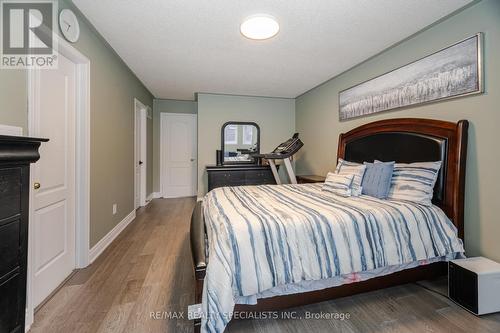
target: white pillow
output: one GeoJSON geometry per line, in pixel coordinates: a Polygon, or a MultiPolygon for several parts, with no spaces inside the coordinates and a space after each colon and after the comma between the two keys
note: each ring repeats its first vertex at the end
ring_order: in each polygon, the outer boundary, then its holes
{"type": "Polygon", "coordinates": [[[351,185],[353,181],[354,175],[342,175],[330,172],[329,172],[323,185],[322,190],[326,191],[342,196],[347,197],[351,196],[351,185]]]}
{"type": "Polygon", "coordinates": [[[358,196],[362,194],[362,182],[364,174],[366,170],[366,165],[361,164],[353,162],[346,161],[339,157],[337,166],[335,172],[341,175],[354,175],[353,181],[351,187],[353,196],[358,196]]]}
{"type": "Polygon", "coordinates": [[[423,162],[407,164],[399,163],[395,163],[393,174],[391,181],[391,187],[389,191],[388,199],[409,201],[427,206],[432,206],[433,189],[439,174],[439,170],[441,166],[441,161],[437,162],[423,162]]]}

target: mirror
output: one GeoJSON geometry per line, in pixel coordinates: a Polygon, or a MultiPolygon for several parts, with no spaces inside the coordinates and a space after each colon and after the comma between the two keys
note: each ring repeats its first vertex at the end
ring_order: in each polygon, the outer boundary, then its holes
{"type": "Polygon", "coordinates": [[[251,155],[260,153],[260,130],[258,124],[251,122],[227,122],[222,127],[222,134],[221,132],[222,142],[221,147],[223,160],[223,164],[231,164],[256,163],[256,159],[251,155]]]}

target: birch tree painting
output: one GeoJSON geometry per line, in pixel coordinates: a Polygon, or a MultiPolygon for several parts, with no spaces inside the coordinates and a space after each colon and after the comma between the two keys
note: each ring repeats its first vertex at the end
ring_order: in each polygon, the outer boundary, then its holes
{"type": "Polygon", "coordinates": [[[468,94],[482,92],[481,75],[481,62],[480,49],[481,35],[478,34],[424,58],[380,76],[343,91],[339,93],[340,120],[344,120],[393,109],[468,94]]]}

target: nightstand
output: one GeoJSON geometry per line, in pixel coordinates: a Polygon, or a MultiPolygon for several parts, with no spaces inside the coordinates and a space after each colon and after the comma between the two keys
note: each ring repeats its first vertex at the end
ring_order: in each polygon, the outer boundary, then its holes
{"type": "Polygon", "coordinates": [[[500,281],[500,264],[484,257],[473,257],[471,258],[453,260],[449,262],[448,278],[449,294],[450,299],[476,315],[481,315],[500,311],[499,289],[500,281]]]}
{"type": "Polygon", "coordinates": [[[310,183],[321,183],[325,181],[326,177],[317,175],[296,175],[297,183],[301,184],[310,183]]]}

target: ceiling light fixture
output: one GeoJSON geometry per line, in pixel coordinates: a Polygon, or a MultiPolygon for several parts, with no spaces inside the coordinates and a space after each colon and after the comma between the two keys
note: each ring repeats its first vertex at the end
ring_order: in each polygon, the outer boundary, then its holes
{"type": "Polygon", "coordinates": [[[250,39],[257,40],[263,40],[268,39],[275,36],[279,32],[280,28],[278,23],[275,18],[269,15],[265,14],[256,14],[258,15],[253,15],[245,19],[245,21],[241,24],[240,28],[240,32],[246,37],[250,39]]]}

